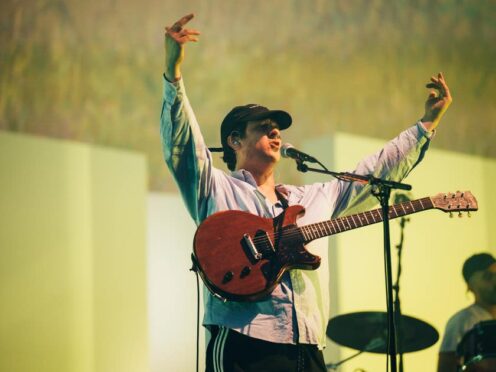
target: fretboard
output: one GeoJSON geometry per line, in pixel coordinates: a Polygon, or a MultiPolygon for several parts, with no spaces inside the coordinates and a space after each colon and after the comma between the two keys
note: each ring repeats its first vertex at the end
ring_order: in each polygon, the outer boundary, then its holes
{"type": "MultiPolygon", "coordinates": [[[[377,223],[382,222],[382,213],[380,208],[369,211],[360,213],[299,227],[306,243],[319,238],[332,235],[377,223]]],[[[393,219],[414,213],[434,208],[434,206],[430,197],[426,197],[419,199],[405,202],[389,207],[389,219],[393,219]]]]}

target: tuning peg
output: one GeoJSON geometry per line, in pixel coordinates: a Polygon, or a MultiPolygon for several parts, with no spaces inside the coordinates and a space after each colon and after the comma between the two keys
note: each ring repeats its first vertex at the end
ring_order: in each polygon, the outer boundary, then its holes
{"type": "Polygon", "coordinates": [[[462,215],[463,217],[461,210],[458,214],[458,217],[461,218],[462,218],[462,215]]]}
{"type": "Polygon", "coordinates": [[[471,214],[469,210],[467,214],[468,218],[471,218],[471,214]]]}
{"type": "Polygon", "coordinates": [[[453,218],[453,212],[450,211],[449,213],[449,217],[452,218],[453,218]]]}

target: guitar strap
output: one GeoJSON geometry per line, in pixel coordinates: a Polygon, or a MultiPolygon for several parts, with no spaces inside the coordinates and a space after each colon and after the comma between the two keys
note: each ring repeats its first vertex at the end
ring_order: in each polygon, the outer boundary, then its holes
{"type": "Polygon", "coordinates": [[[284,195],[280,192],[279,192],[276,187],[275,191],[276,195],[277,195],[278,199],[281,203],[283,208],[283,210],[287,209],[289,206],[288,202],[284,195]]]}

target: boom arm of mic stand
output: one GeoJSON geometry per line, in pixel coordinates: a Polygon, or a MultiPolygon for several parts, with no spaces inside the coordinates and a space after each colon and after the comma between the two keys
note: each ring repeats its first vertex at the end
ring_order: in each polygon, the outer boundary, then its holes
{"type": "Polygon", "coordinates": [[[308,171],[330,175],[340,180],[348,182],[357,182],[363,184],[377,185],[380,186],[382,185],[391,189],[411,190],[412,186],[407,184],[394,181],[377,178],[369,175],[365,176],[347,172],[337,172],[321,169],[309,167],[301,160],[297,160],[297,170],[301,172],[308,172],[308,171]]]}

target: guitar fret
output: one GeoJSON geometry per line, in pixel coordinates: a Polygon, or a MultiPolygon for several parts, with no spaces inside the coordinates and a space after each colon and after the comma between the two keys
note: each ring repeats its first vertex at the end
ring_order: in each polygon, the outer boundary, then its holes
{"type": "Polygon", "coordinates": [[[319,221],[318,226],[320,237],[325,236],[325,228],[323,227],[321,221],[320,223],[319,221]]]}
{"type": "Polygon", "coordinates": [[[319,230],[318,223],[313,225],[313,230],[316,237],[318,238],[320,237],[319,234],[319,230]]]}
{"type": "Polygon", "coordinates": [[[391,215],[393,211],[395,214],[395,216],[391,216],[394,218],[399,216],[398,215],[397,209],[394,205],[392,208],[391,206],[391,212],[390,210],[391,214],[390,212],[391,215]]]}
{"type": "Polygon", "coordinates": [[[305,226],[303,226],[299,228],[300,232],[301,232],[304,239],[304,240],[308,241],[306,240],[310,240],[309,239],[308,235],[305,230],[305,226]]]}
{"type": "Polygon", "coordinates": [[[332,223],[334,228],[337,233],[341,232],[341,230],[339,226],[339,223],[337,221],[339,220],[335,219],[331,221],[333,222],[332,223]]]}
{"type": "Polygon", "coordinates": [[[343,224],[345,228],[345,230],[349,230],[350,229],[350,225],[349,224],[348,219],[347,217],[343,217],[342,220],[343,220],[343,224]]]}
{"type": "Polygon", "coordinates": [[[316,239],[317,237],[314,230],[314,226],[312,225],[310,225],[310,229],[311,235],[313,239],[316,239]]]}
{"type": "Polygon", "coordinates": [[[325,221],[325,225],[326,225],[329,232],[329,235],[332,235],[334,232],[332,228],[332,224],[329,223],[329,221],[325,221]]]}
{"type": "Polygon", "coordinates": [[[320,237],[324,235],[323,234],[321,228],[320,223],[319,223],[315,225],[317,231],[317,235],[320,237]]]}
{"type": "Polygon", "coordinates": [[[349,220],[349,217],[347,217],[345,218],[348,225],[348,229],[352,229],[352,227],[349,220]]]}
{"type": "MultiPolygon", "coordinates": [[[[373,210],[345,216],[300,227],[301,232],[305,241],[310,241],[318,238],[335,234],[383,221],[382,209],[378,208],[373,210]]],[[[433,208],[434,204],[430,197],[405,202],[390,206],[388,212],[389,218],[396,218],[419,211],[433,208]]]]}
{"type": "Polygon", "coordinates": [[[311,236],[310,230],[308,226],[304,226],[307,236],[311,239],[313,239],[312,234],[311,236]]]}
{"type": "Polygon", "coordinates": [[[353,222],[354,226],[354,228],[357,228],[358,227],[355,220],[355,216],[353,215],[351,215],[351,218],[353,222]]]}
{"type": "Polygon", "coordinates": [[[326,234],[330,235],[332,232],[329,226],[326,222],[323,222],[323,226],[324,224],[326,234]]]}
{"type": "Polygon", "coordinates": [[[349,217],[344,217],[344,221],[346,222],[346,229],[349,230],[352,228],[349,221],[349,217]]]}
{"type": "Polygon", "coordinates": [[[345,231],[349,229],[347,225],[346,226],[347,219],[346,221],[346,217],[342,217],[341,220],[342,224],[344,227],[344,229],[345,231]]]}
{"type": "Polygon", "coordinates": [[[333,225],[335,228],[337,232],[341,232],[341,230],[339,226],[339,224],[337,220],[333,220],[333,225]]]}

